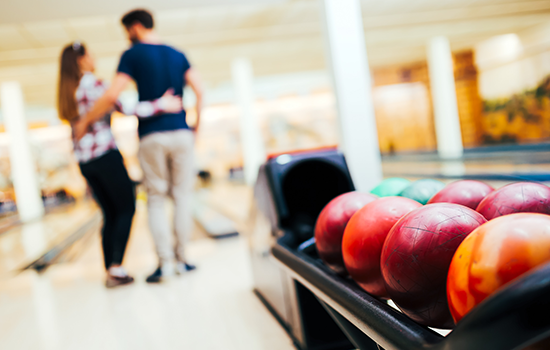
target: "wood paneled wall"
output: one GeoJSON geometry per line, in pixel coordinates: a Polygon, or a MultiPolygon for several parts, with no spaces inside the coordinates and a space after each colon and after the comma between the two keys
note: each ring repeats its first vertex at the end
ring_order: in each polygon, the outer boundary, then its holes
{"type": "Polygon", "coordinates": [[[474,63],[473,51],[465,51],[467,52],[458,53],[454,55],[455,82],[459,114],[463,143],[466,148],[478,146],[482,143],[482,120],[483,106],[481,98],[479,94],[478,85],[478,73],[474,63]]]}
{"type": "MultiPolygon", "coordinates": [[[[404,66],[394,66],[375,69],[373,73],[374,86],[373,94],[380,146],[381,151],[385,153],[415,151],[433,151],[437,148],[435,132],[428,69],[426,61],[404,66]]],[[[472,50],[454,54],[455,79],[458,107],[464,147],[473,147],[479,145],[481,141],[481,121],[482,105],[477,86],[477,71],[474,65],[473,54],[472,50]]]]}

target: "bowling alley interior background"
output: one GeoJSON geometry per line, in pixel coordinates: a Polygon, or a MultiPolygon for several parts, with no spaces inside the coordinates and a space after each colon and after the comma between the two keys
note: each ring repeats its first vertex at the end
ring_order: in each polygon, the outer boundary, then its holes
{"type": "MultiPolygon", "coordinates": [[[[450,0],[446,1],[364,0],[99,0],[92,2],[20,0],[3,0],[0,6],[0,349],[208,349],[323,350],[374,349],[521,350],[550,349],[550,121],[550,0],[450,0]],[[122,265],[135,281],[107,289],[102,229],[109,222],[75,155],[74,125],[61,118],[57,103],[61,52],[66,45],[84,44],[95,60],[94,76],[106,82],[114,81],[123,53],[137,43],[131,43],[121,17],[133,9],[146,9],[154,17],[153,33],[160,42],[184,53],[203,88],[202,107],[189,83],[185,85],[182,100],[186,121],[194,134],[192,194],[186,196],[192,224],[185,244],[186,258],[197,269],[164,276],[159,283],[149,283],[149,274],[161,266],[149,215],[150,194],[140,156],[146,144],[137,132],[144,118],[110,110],[110,127],[134,190],[135,211],[122,265]]],[[[135,106],[140,101],[138,81],[132,80],[118,97],[122,104],[135,106]]],[[[166,224],[172,228],[180,213],[174,204],[177,196],[166,191],[166,224]]]]}

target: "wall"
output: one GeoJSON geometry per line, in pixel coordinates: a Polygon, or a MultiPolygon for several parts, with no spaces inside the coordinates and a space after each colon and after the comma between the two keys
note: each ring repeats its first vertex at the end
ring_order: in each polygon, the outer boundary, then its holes
{"type": "MultiPolygon", "coordinates": [[[[409,151],[432,151],[436,149],[436,143],[428,69],[426,61],[404,66],[396,66],[374,69],[373,74],[374,86],[373,93],[381,151],[385,153],[409,151]]],[[[477,73],[474,63],[472,50],[454,54],[455,83],[463,143],[465,147],[474,147],[480,144],[482,135],[480,118],[482,110],[482,105],[478,90],[477,73]]]]}
{"type": "MultiPolygon", "coordinates": [[[[338,145],[338,128],[334,98],[331,92],[324,90],[303,95],[291,94],[271,99],[258,98],[254,106],[254,110],[257,116],[265,145],[268,154],[338,145]]],[[[198,166],[202,169],[209,169],[215,177],[224,177],[229,173],[229,169],[242,166],[242,152],[240,138],[238,108],[233,104],[226,103],[206,107],[201,118],[200,134],[197,140],[196,151],[198,166]]]]}
{"type": "MultiPolygon", "coordinates": [[[[267,153],[273,153],[335,145],[340,142],[334,97],[330,90],[330,82],[325,72],[304,72],[287,76],[259,77],[255,79],[256,100],[255,107],[267,153]]],[[[421,62],[404,66],[392,66],[373,70],[373,96],[380,148],[383,153],[400,152],[435,151],[436,144],[427,63],[421,62]]],[[[238,121],[238,110],[232,102],[233,96],[230,84],[222,85],[209,91],[209,105],[203,112],[200,136],[197,141],[197,161],[200,168],[209,170],[217,177],[227,176],[230,168],[242,166],[242,154],[238,121]]],[[[464,145],[470,147],[479,145],[481,138],[481,123],[480,118],[482,106],[477,87],[477,71],[474,66],[473,53],[468,51],[454,54],[458,106],[464,145]]],[[[194,112],[188,109],[191,124],[194,112]]]]}
{"type": "Polygon", "coordinates": [[[550,75],[550,24],[543,24],[521,32],[497,36],[480,43],[476,47],[476,61],[479,71],[479,88],[483,100],[484,110],[482,118],[483,140],[485,144],[519,143],[527,143],[546,142],[550,140],[550,85],[547,80],[550,75]]]}
{"type": "Polygon", "coordinates": [[[482,142],[482,121],[481,121],[483,106],[478,87],[478,71],[475,65],[474,59],[474,55],[472,51],[467,51],[454,54],[455,83],[457,98],[457,103],[459,114],[463,144],[465,148],[469,148],[479,146],[482,142]]]}

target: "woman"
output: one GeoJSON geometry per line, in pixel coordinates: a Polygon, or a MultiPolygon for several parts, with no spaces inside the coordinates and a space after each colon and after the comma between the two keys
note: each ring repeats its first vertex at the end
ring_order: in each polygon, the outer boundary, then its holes
{"type": "MultiPolygon", "coordinates": [[[[134,282],[134,280],[121,265],[128,240],[135,209],[134,189],[123,162],[122,156],[118,150],[110,126],[110,114],[88,126],[87,132],[80,140],[74,140],[74,150],[82,172],[93,192],[95,197],[103,212],[104,220],[102,231],[102,243],[105,267],[107,271],[106,286],[109,288],[134,282]]],[[[65,47],[61,55],[58,97],[58,109],[60,117],[70,123],[73,130],[80,120],[103,94],[107,86],[93,74],[95,67],[94,59],[80,42],[76,42],[65,47]]],[[[168,92],[156,101],[140,102],[133,111],[124,111],[128,114],[135,114],[141,117],[154,117],[157,113],[164,112],[170,113],[180,111],[182,107],[181,98],[168,92]]]]}

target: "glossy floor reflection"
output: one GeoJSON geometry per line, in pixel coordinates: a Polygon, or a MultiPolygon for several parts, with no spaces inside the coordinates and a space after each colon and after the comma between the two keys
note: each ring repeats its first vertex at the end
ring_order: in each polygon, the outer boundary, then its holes
{"type": "Polygon", "coordinates": [[[204,237],[198,229],[189,247],[189,259],[198,266],[198,270],[173,279],[162,285],[147,285],[143,279],[155,268],[156,262],[152,244],[147,228],[145,207],[140,203],[127,253],[126,265],[137,280],[136,284],[112,290],[105,290],[98,233],[73,262],[54,265],[40,275],[33,271],[27,271],[3,282],[0,288],[0,349],[104,349],[240,349],[294,349],[291,341],[283,329],[253,294],[247,242],[244,236],[217,241],[204,237]]]}
{"type": "Polygon", "coordinates": [[[14,271],[22,268],[26,265],[37,259],[53,246],[65,239],[74,232],[84,223],[94,217],[98,212],[98,208],[93,201],[85,201],[76,205],[67,205],[59,208],[47,214],[42,220],[25,225],[16,225],[7,231],[0,234],[0,284],[4,280],[13,276],[14,271]]]}

